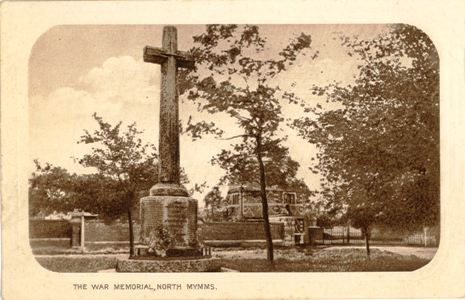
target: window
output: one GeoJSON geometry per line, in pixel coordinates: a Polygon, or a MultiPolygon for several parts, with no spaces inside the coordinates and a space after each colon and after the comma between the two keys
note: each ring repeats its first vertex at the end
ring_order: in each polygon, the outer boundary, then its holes
{"type": "Polygon", "coordinates": [[[235,205],[239,204],[239,194],[237,193],[235,193],[231,195],[232,200],[232,204],[235,205]]]}
{"type": "Polygon", "coordinates": [[[290,192],[284,192],[283,195],[283,200],[285,204],[296,204],[296,193],[290,192]]]}

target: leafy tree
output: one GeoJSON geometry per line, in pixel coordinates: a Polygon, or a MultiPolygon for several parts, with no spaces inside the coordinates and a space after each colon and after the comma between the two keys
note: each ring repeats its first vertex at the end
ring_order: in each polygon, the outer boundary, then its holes
{"type": "MultiPolygon", "coordinates": [[[[267,243],[267,259],[273,263],[273,249],[268,214],[268,205],[266,195],[266,175],[264,159],[270,158],[271,149],[275,149],[283,140],[277,136],[277,131],[283,119],[281,111],[280,99],[286,96],[273,81],[279,75],[285,71],[296,59],[303,50],[309,48],[311,43],[310,35],[302,34],[294,39],[278,54],[276,59],[270,59],[266,52],[266,39],[260,35],[258,26],[216,25],[207,25],[205,33],[194,37],[194,47],[190,50],[197,62],[197,72],[190,73],[181,80],[185,85],[180,92],[188,90],[187,98],[197,103],[199,111],[205,111],[212,114],[221,113],[233,118],[243,133],[228,139],[237,138],[242,140],[233,145],[233,151],[221,153],[218,161],[223,160],[227,165],[229,160],[240,156],[242,160],[249,161],[252,157],[256,160],[255,164],[243,164],[243,168],[256,168],[253,174],[258,175],[261,190],[262,208],[265,236],[267,243]]],[[[195,123],[190,119],[186,128],[193,138],[199,138],[205,133],[210,133],[222,135],[223,131],[212,122],[203,121],[195,123]]],[[[286,95],[292,101],[292,95],[286,95]]]]}
{"type": "Polygon", "coordinates": [[[117,186],[116,182],[99,174],[81,174],[69,173],[66,169],[52,165],[48,163],[42,166],[36,159],[36,169],[30,180],[30,195],[29,200],[30,216],[47,215],[56,212],[66,213],[77,209],[98,214],[103,220],[112,220],[125,212],[118,209],[121,205],[121,200],[115,193],[117,186]]]}
{"type": "Polygon", "coordinates": [[[384,223],[392,227],[411,228],[421,225],[437,224],[439,215],[439,59],[433,44],[426,34],[411,26],[395,25],[387,32],[372,40],[361,40],[349,37],[341,37],[342,44],[347,47],[349,55],[355,55],[360,60],[359,72],[354,84],[346,86],[336,83],[323,87],[313,87],[313,94],[327,97],[328,102],[338,103],[341,108],[327,111],[320,106],[305,108],[309,115],[294,122],[301,135],[317,145],[319,149],[317,169],[325,179],[323,192],[333,206],[340,209],[347,208],[345,212],[353,225],[361,229],[365,236],[368,256],[370,227],[375,223],[384,223]]]}
{"type": "Polygon", "coordinates": [[[31,178],[29,181],[30,185],[29,192],[29,212],[30,216],[43,215],[47,215],[55,211],[60,212],[67,212],[75,208],[76,199],[72,192],[75,179],[75,174],[69,174],[67,170],[63,168],[54,166],[50,164],[46,164],[43,166],[35,159],[36,170],[33,173],[31,178]]]}
{"type": "Polygon", "coordinates": [[[93,117],[98,122],[98,129],[91,133],[85,129],[85,134],[81,136],[80,143],[96,145],[91,149],[91,153],[83,156],[78,162],[85,167],[94,167],[99,175],[115,183],[111,198],[120,200],[115,202],[112,208],[118,211],[125,211],[128,219],[129,227],[130,255],[133,255],[134,238],[133,229],[133,220],[132,211],[137,202],[139,192],[148,190],[154,182],[158,182],[157,156],[154,145],[148,144],[144,144],[138,136],[141,132],[136,129],[135,123],[129,125],[125,131],[121,131],[121,122],[113,126],[105,121],[94,113],[93,117]]]}

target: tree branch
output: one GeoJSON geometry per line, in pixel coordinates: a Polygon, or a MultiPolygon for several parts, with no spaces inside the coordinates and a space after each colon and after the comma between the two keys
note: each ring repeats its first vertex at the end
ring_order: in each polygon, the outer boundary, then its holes
{"type": "Polygon", "coordinates": [[[250,137],[250,135],[244,134],[240,134],[242,135],[237,135],[227,138],[217,138],[220,140],[230,140],[235,138],[244,137],[250,137]]]}

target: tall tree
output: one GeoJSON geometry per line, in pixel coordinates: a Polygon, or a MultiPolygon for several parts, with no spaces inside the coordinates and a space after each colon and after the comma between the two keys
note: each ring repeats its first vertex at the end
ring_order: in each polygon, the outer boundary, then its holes
{"type": "MultiPolygon", "coordinates": [[[[199,111],[205,111],[213,114],[222,113],[234,119],[238,127],[242,129],[242,134],[231,138],[237,138],[242,140],[233,146],[232,155],[243,156],[243,159],[248,160],[254,157],[256,161],[256,173],[260,184],[265,236],[267,243],[267,259],[273,263],[273,247],[269,222],[266,189],[267,180],[264,161],[269,154],[271,148],[283,142],[276,134],[282,119],[280,100],[283,96],[278,85],[272,81],[289,67],[303,50],[310,47],[311,41],[310,36],[302,33],[294,39],[278,54],[276,59],[270,59],[266,52],[266,39],[260,35],[258,26],[216,25],[208,25],[205,33],[194,37],[194,46],[191,51],[197,63],[197,71],[190,73],[186,76],[184,90],[188,90],[188,98],[198,104],[199,111]]],[[[194,138],[200,136],[204,133],[214,133],[220,135],[224,132],[212,122],[201,121],[197,123],[189,122],[186,129],[194,138]]]]}
{"type": "Polygon", "coordinates": [[[322,87],[313,87],[313,94],[327,97],[328,102],[339,103],[340,109],[326,110],[319,105],[305,108],[309,115],[294,122],[301,135],[319,147],[317,170],[325,177],[324,194],[335,207],[347,207],[346,213],[354,225],[362,229],[366,240],[367,254],[369,254],[369,238],[371,225],[382,222],[393,227],[412,228],[422,225],[437,224],[439,213],[439,59],[434,46],[426,34],[411,26],[395,25],[387,32],[372,40],[361,40],[350,37],[341,37],[342,45],[346,46],[349,55],[354,55],[360,60],[359,73],[353,85],[344,86],[337,83],[322,87]]]}
{"type": "Polygon", "coordinates": [[[158,181],[157,156],[155,148],[152,144],[144,144],[138,136],[141,132],[137,130],[135,123],[129,125],[125,131],[121,130],[121,122],[113,126],[105,121],[94,113],[93,117],[98,122],[98,129],[91,133],[85,129],[85,134],[81,136],[80,143],[96,145],[91,149],[91,153],[83,156],[78,162],[85,167],[90,167],[95,168],[99,175],[109,179],[116,183],[115,191],[118,195],[117,199],[121,199],[118,208],[126,211],[129,227],[130,255],[133,255],[134,242],[133,221],[132,210],[137,200],[139,191],[147,191],[153,183],[158,181]]]}

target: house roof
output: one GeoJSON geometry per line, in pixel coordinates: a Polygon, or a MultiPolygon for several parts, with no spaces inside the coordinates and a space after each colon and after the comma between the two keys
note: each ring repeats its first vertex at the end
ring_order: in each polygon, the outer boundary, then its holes
{"type": "Polygon", "coordinates": [[[93,214],[88,212],[77,210],[75,210],[69,214],[74,217],[76,216],[80,216],[78,217],[84,216],[86,218],[95,218],[99,215],[97,214],[93,214]]]}

